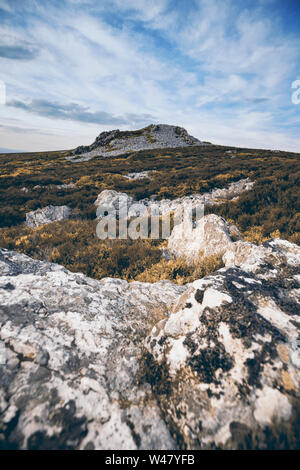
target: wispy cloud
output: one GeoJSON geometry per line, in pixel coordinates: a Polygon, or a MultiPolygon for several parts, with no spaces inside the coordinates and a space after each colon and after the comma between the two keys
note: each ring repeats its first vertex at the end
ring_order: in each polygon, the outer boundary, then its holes
{"type": "MultiPolygon", "coordinates": [[[[295,125],[300,109],[290,103],[291,83],[299,74],[299,44],[300,34],[296,27],[285,31],[283,23],[285,12],[281,2],[260,0],[237,2],[233,0],[190,0],[183,2],[175,0],[101,0],[55,0],[51,2],[0,0],[3,10],[0,41],[0,77],[7,85],[8,106],[0,108],[0,120],[12,118],[17,113],[20,127],[40,127],[54,136],[51,140],[45,138],[43,146],[55,147],[55,132],[59,133],[59,145],[73,146],[91,141],[99,131],[115,127],[134,128],[148,124],[152,121],[183,125],[201,139],[229,144],[300,149],[299,129],[295,125]],[[57,122],[65,123],[57,132],[57,122]]],[[[7,140],[13,141],[12,130],[10,136],[3,133],[1,143],[7,148],[7,140]]],[[[22,139],[18,139],[20,148],[25,148],[22,139]]]]}
{"type": "Polygon", "coordinates": [[[13,46],[9,46],[3,45],[0,44],[0,57],[7,58],[7,59],[24,60],[30,60],[35,58],[37,54],[38,53],[34,50],[30,49],[20,45],[13,46]]]}
{"type": "Polygon", "coordinates": [[[19,60],[31,60],[37,57],[39,52],[38,48],[36,45],[17,37],[9,34],[4,34],[0,39],[0,57],[8,59],[19,60]]]}
{"type": "Polygon", "coordinates": [[[90,111],[88,107],[80,105],[76,103],[63,104],[55,102],[50,102],[46,100],[36,99],[28,103],[18,100],[12,100],[7,102],[7,106],[21,109],[48,118],[76,121],[84,123],[94,123],[100,125],[117,125],[121,126],[126,125],[140,125],[156,121],[156,118],[148,114],[136,114],[128,113],[123,116],[115,116],[109,113],[102,111],[98,111],[94,112],[90,111]]]}

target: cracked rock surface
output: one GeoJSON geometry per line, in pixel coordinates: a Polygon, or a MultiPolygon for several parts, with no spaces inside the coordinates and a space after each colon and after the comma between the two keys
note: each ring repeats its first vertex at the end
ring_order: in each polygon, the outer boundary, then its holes
{"type": "MultiPolygon", "coordinates": [[[[276,239],[259,246],[230,239],[223,253],[225,268],[185,286],[179,286],[168,281],[150,284],[108,278],[98,281],[68,271],[61,266],[31,259],[19,253],[0,249],[0,447],[28,449],[100,449],[299,448],[300,399],[299,395],[300,363],[299,339],[300,309],[300,248],[286,241],[276,239]]],[[[219,249],[212,240],[206,239],[212,253],[219,249]]],[[[219,230],[228,230],[225,222],[219,217],[219,230]]]]}
{"type": "Polygon", "coordinates": [[[57,265],[33,260],[22,254],[0,250],[0,363],[0,446],[7,448],[94,448],[101,449],[174,448],[175,443],[163,419],[156,400],[152,395],[150,385],[146,383],[138,385],[139,359],[143,339],[155,322],[164,317],[175,299],[183,292],[184,288],[167,282],[162,282],[155,285],[127,282],[116,279],[92,280],[80,274],[74,274],[57,265]]]}

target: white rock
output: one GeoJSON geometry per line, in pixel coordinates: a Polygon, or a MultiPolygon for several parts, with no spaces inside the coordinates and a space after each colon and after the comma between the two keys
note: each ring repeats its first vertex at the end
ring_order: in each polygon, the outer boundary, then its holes
{"type": "MultiPolygon", "coordinates": [[[[116,279],[92,280],[83,275],[68,272],[65,268],[45,262],[35,261],[24,255],[0,249],[0,343],[5,346],[8,359],[12,354],[18,361],[9,368],[7,362],[0,365],[0,406],[8,411],[0,417],[0,447],[3,448],[2,433],[7,431],[15,415],[20,415],[17,424],[17,445],[21,448],[77,448],[92,447],[100,449],[174,448],[175,444],[163,419],[155,398],[151,393],[150,385],[143,382],[138,386],[138,378],[141,373],[138,359],[142,353],[142,340],[157,320],[161,318],[186,288],[164,281],[156,284],[132,283],[116,279]],[[42,366],[35,360],[41,350],[48,353],[47,365],[42,366]]],[[[14,435],[3,445],[13,444],[14,435]]]]}
{"type": "MultiPolygon", "coordinates": [[[[132,217],[139,214],[146,215],[155,214],[163,216],[179,210],[202,208],[207,205],[221,204],[226,199],[230,200],[253,187],[254,183],[247,178],[236,182],[230,183],[227,188],[219,189],[218,188],[208,193],[192,195],[174,199],[153,200],[153,198],[147,198],[136,201],[130,196],[125,193],[118,192],[114,190],[103,190],[98,196],[95,204],[98,208],[102,207],[111,207],[119,214],[120,209],[128,209],[128,216],[132,217]]],[[[235,226],[231,226],[237,237],[239,237],[238,231],[235,226]]]]}
{"type": "Polygon", "coordinates": [[[126,193],[122,193],[112,190],[104,190],[98,195],[97,199],[94,204],[96,205],[97,209],[97,216],[99,217],[100,214],[99,211],[102,210],[102,212],[107,211],[114,215],[119,216],[120,211],[126,214],[128,210],[134,201],[132,197],[127,195],[126,193]]]}
{"type": "Polygon", "coordinates": [[[151,284],[108,278],[98,281],[68,271],[61,266],[34,260],[19,253],[0,249],[0,340],[3,361],[0,365],[0,446],[16,446],[20,448],[172,449],[184,446],[188,449],[224,447],[230,449],[245,445],[249,435],[259,435],[259,447],[282,446],[282,441],[277,440],[278,429],[289,437],[296,435],[297,397],[300,391],[299,318],[297,314],[300,310],[299,247],[283,240],[271,240],[260,247],[232,239],[232,227],[219,217],[210,215],[198,222],[198,243],[185,246],[186,251],[216,253],[221,248],[227,267],[185,286],[179,286],[168,281],[151,284]],[[172,437],[175,428],[178,441],[172,437]]]}
{"type": "Polygon", "coordinates": [[[41,225],[63,220],[69,219],[71,214],[71,209],[67,206],[54,206],[50,205],[43,208],[37,209],[37,210],[26,213],[26,221],[25,223],[28,227],[33,228],[39,227],[41,225]]]}
{"type": "Polygon", "coordinates": [[[124,175],[124,179],[125,178],[129,180],[137,180],[150,178],[149,173],[151,173],[150,169],[149,171],[145,171],[137,172],[128,173],[128,175],[124,175]]]}
{"type": "MultiPolygon", "coordinates": [[[[185,223],[175,226],[168,240],[168,248],[170,252],[176,256],[184,258],[190,263],[192,264],[196,262],[200,255],[205,257],[217,254],[223,255],[233,244],[234,240],[232,237],[233,228],[222,218],[213,214],[210,214],[197,221],[195,228],[190,223],[185,223]]],[[[240,237],[238,230],[234,227],[235,236],[240,237]]]]}

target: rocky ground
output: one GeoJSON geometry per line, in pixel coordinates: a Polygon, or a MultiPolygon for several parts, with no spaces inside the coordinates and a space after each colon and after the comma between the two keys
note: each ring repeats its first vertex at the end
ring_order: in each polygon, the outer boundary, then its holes
{"type": "Polygon", "coordinates": [[[202,142],[195,138],[189,135],[185,129],[181,127],[161,124],[151,125],[138,131],[130,131],[124,132],[117,130],[106,132],[102,132],[96,139],[94,143],[89,146],[80,146],[75,149],[72,156],[65,157],[68,161],[81,162],[87,161],[94,157],[99,155],[107,157],[123,154],[127,152],[137,152],[135,151],[163,148],[174,148],[185,147],[195,145],[199,146],[204,145],[210,145],[206,142],[202,142]]]}
{"type": "MultiPolygon", "coordinates": [[[[172,200],[164,199],[160,201],[156,201],[154,197],[137,201],[125,193],[121,193],[113,190],[104,190],[99,194],[95,202],[96,208],[104,207],[116,210],[118,216],[119,210],[128,209],[128,216],[134,216],[137,212],[150,213],[155,208],[161,215],[165,215],[180,208],[184,209],[189,203],[194,208],[203,205],[208,205],[219,204],[225,201],[236,199],[241,193],[252,188],[255,183],[248,180],[246,179],[231,183],[227,188],[219,189],[217,188],[210,192],[202,195],[196,195],[188,196],[172,200]]],[[[31,228],[35,228],[42,225],[62,220],[68,220],[71,216],[71,208],[67,206],[56,206],[51,205],[26,213],[26,218],[25,225],[31,228]]],[[[141,174],[137,173],[138,177],[131,177],[138,180],[141,174]]],[[[143,173],[141,177],[145,177],[143,173]]]]}
{"type": "MultiPolygon", "coordinates": [[[[188,251],[189,257],[201,253],[204,245],[209,253],[222,253],[225,268],[185,286],[179,286],[168,281],[151,284],[124,281],[117,279],[92,280],[81,274],[71,273],[61,266],[35,260],[16,252],[0,249],[0,447],[5,448],[50,449],[98,449],[299,448],[299,389],[300,367],[299,335],[300,271],[300,247],[284,240],[274,239],[260,246],[243,242],[237,231],[218,216],[208,215],[195,228],[193,244],[188,251]],[[211,233],[215,236],[204,238],[206,233],[211,233]]],[[[174,243],[175,235],[169,242],[169,249],[177,256],[182,256],[182,244],[174,243]]]]}

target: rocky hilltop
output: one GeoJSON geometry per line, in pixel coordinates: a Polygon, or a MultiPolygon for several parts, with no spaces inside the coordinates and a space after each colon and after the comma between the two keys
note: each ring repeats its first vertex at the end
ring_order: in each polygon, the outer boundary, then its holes
{"type": "Polygon", "coordinates": [[[115,130],[102,132],[90,146],[79,146],[73,151],[73,155],[65,158],[71,161],[86,161],[95,156],[103,156],[107,157],[122,154],[128,152],[152,149],[161,148],[173,148],[197,145],[209,145],[209,143],[200,141],[194,137],[190,136],[186,130],[182,127],[163,124],[158,124],[154,125],[150,125],[142,129],[134,131],[125,131],[115,130]]]}
{"type": "Polygon", "coordinates": [[[184,235],[180,243],[174,232],[169,241],[169,250],[176,256],[182,256],[183,248],[191,259],[204,248],[210,253],[221,253],[225,267],[214,273],[185,286],[166,281],[151,284],[107,278],[99,281],[69,271],[58,265],[35,260],[14,251],[0,249],[0,447],[28,449],[100,449],[299,448],[300,374],[299,328],[300,282],[300,247],[287,241],[274,238],[260,246],[244,242],[235,227],[234,233],[224,219],[215,215],[207,215],[199,222],[191,234],[179,225],[176,230],[184,235]]]}

